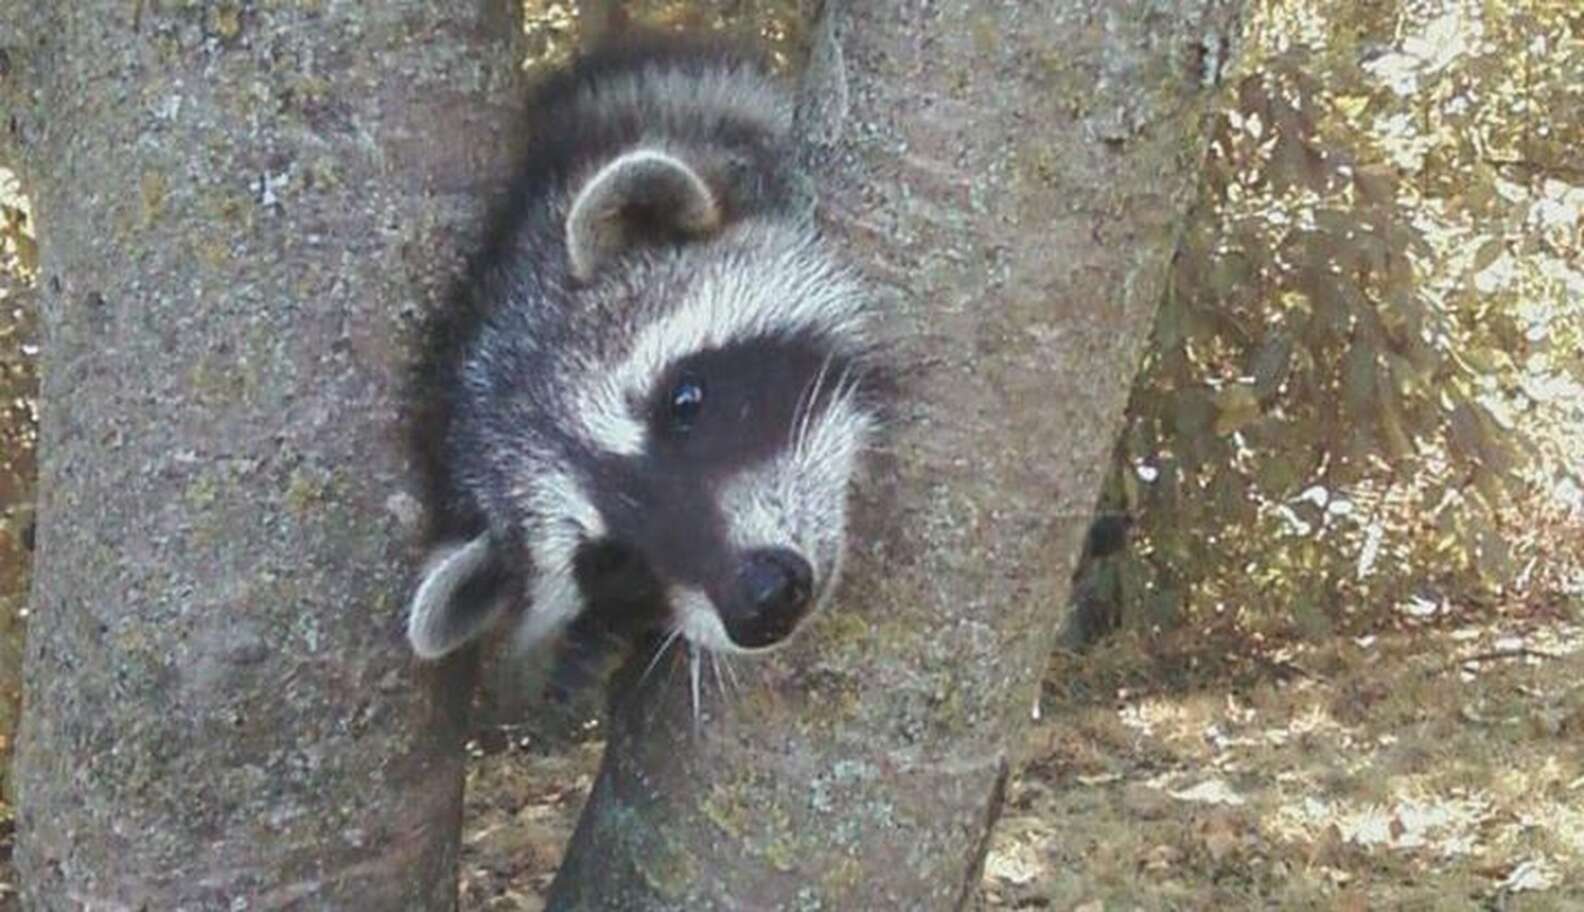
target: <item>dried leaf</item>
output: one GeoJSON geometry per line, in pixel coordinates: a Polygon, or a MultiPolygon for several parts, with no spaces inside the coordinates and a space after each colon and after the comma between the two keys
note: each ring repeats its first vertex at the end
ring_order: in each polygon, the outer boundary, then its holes
{"type": "Polygon", "coordinates": [[[1257,397],[1263,398],[1276,392],[1287,374],[1292,355],[1293,341],[1285,332],[1275,331],[1268,335],[1252,358],[1250,371],[1254,378],[1254,392],[1257,397]]]}
{"type": "Polygon", "coordinates": [[[1198,826],[1198,835],[1206,851],[1214,862],[1220,863],[1230,856],[1240,844],[1243,827],[1242,817],[1234,811],[1217,811],[1209,813],[1198,826]]]}
{"type": "Polygon", "coordinates": [[[1499,237],[1486,240],[1475,253],[1472,264],[1472,271],[1476,273],[1483,271],[1500,258],[1506,249],[1505,241],[1499,237]]]}
{"type": "Polygon", "coordinates": [[[1157,789],[1138,783],[1132,783],[1123,789],[1122,800],[1123,808],[1131,815],[1142,820],[1155,820],[1164,818],[1171,810],[1172,802],[1166,794],[1157,789]]]}
{"type": "Polygon", "coordinates": [[[1348,413],[1362,414],[1376,397],[1377,360],[1375,347],[1370,343],[1361,341],[1353,344],[1344,357],[1342,368],[1342,382],[1343,404],[1348,413]]]}
{"type": "Polygon", "coordinates": [[[1384,164],[1360,166],[1354,173],[1354,183],[1361,200],[1370,205],[1382,205],[1394,203],[1397,179],[1395,167],[1384,164]]]}
{"type": "Polygon", "coordinates": [[[1223,436],[1232,433],[1261,417],[1260,403],[1251,386],[1236,384],[1220,389],[1213,399],[1218,412],[1213,429],[1216,435],[1223,436]]]}

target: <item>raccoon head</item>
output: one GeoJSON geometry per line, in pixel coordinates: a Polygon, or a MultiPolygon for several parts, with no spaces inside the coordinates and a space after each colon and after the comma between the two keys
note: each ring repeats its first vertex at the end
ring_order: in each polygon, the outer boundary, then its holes
{"type": "Polygon", "coordinates": [[[441,656],[473,638],[516,600],[526,604],[516,634],[523,647],[593,615],[611,628],[675,633],[708,650],[755,653],[781,644],[835,589],[845,548],[848,489],[877,422],[866,295],[816,235],[809,220],[772,208],[746,212],[722,199],[734,165],[706,152],[645,147],[630,150],[570,182],[552,203],[556,258],[502,264],[506,291],[462,358],[449,470],[487,519],[488,529],[468,543],[443,548],[427,569],[410,608],[408,634],[419,656],[441,656]]]}

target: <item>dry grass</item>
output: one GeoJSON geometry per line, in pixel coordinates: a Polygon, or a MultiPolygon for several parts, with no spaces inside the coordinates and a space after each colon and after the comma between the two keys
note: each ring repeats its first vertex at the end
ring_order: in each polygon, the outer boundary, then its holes
{"type": "Polygon", "coordinates": [[[987,867],[983,900],[987,907],[1078,909],[1578,909],[1584,902],[1584,628],[1561,622],[1523,632],[1494,627],[1420,631],[1377,640],[1345,641],[1293,654],[1285,665],[1262,665],[1268,672],[1168,691],[1118,688],[1105,700],[1100,682],[1141,677],[1153,662],[1125,640],[1085,662],[1058,657],[1042,721],[1030,732],[1028,767],[1014,788],[987,867]]]}
{"type": "MultiPolygon", "coordinates": [[[[1055,657],[1039,721],[1028,732],[1026,761],[1013,786],[987,862],[980,908],[1083,910],[1310,909],[1539,910],[1584,908],[1584,626],[1560,620],[1413,632],[1294,651],[1278,659],[1231,655],[1232,644],[1193,643],[1193,651],[1148,654],[1126,637],[1085,659],[1055,657]]],[[[537,910],[596,766],[597,744],[554,756],[516,747],[476,759],[471,786],[463,875],[464,910],[537,910]]]]}

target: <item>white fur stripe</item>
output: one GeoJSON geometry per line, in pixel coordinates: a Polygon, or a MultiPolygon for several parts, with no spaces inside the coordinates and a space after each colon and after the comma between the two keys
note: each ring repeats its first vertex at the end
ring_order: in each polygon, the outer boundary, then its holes
{"type": "Polygon", "coordinates": [[[653,382],[673,363],[687,356],[765,335],[815,331],[862,345],[867,329],[860,290],[850,276],[813,244],[790,237],[782,226],[744,224],[721,238],[719,252],[676,308],[643,328],[624,358],[613,364],[589,364],[586,376],[601,378],[582,394],[579,411],[596,446],[613,454],[636,455],[643,451],[646,434],[631,405],[649,396],[653,382]]]}
{"type": "Polygon", "coordinates": [[[517,626],[515,633],[515,646],[521,651],[528,651],[570,623],[584,608],[583,600],[575,580],[570,573],[555,572],[539,575],[532,585],[530,609],[517,626]]]}
{"type": "Polygon", "coordinates": [[[584,609],[584,601],[573,575],[573,563],[579,544],[605,536],[606,528],[603,519],[579,482],[567,472],[547,471],[532,479],[525,488],[515,493],[522,500],[526,513],[533,518],[523,532],[535,574],[530,590],[529,608],[515,631],[516,646],[525,651],[560,630],[584,609]]]}

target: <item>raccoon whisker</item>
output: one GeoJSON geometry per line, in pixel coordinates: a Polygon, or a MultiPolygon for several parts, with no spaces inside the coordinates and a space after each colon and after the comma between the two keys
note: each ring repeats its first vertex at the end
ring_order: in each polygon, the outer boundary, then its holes
{"type": "Polygon", "coordinates": [[[723,700],[727,695],[725,683],[721,671],[721,666],[719,653],[712,651],[709,654],[711,667],[718,691],[723,700]]]}
{"type": "Polygon", "coordinates": [[[642,685],[657,666],[663,656],[681,636],[682,628],[678,626],[673,628],[656,650],[653,656],[638,680],[638,685],[642,685]]]}
{"type": "Polygon", "coordinates": [[[722,667],[724,666],[727,676],[731,683],[732,689],[735,694],[741,694],[741,686],[734,667],[729,657],[723,654],[720,658],[722,667]]]}
{"type": "MultiPolygon", "coordinates": [[[[612,715],[616,714],[615,707],[618,700],[623,711],[640,700],[640,687],[634,685],[613,697],[612,715]]],[[[677,631],[673,630],[657,649],[656,654],[637,683],[642,683],[656,666],[661,656],[678,640],[677,631]]],[[[669,691],[675,678],[677,663],[672,661],[668,666],[664,681],[656,687],[662,692],[669,691]]],[[[653,701],[645,715],[645,727],[651,724],[659,701],[653,701]]]]}
{"type": "Polygon", "coordinates": [[[837,383],[837,391],[835,395],[837,405],[846,406],[851,404],[856,398],[859,385],[859,376],[850,365],[843,372],[837,383]]]}
{"type": "Polygon", "coordinates": [[[843,407],[856,411],[865,411],[861,401],[863,382],[863,376],[861,371],[849,368],[847,375],[846,390],[841,403],[843,407]]]}
{"type": "Polygon", "coordinates": [[[701,722],[700,702],[701,680],[701,665],[700,658],[701,648],[690,643],[689,670],[693,720],[695,731],[699,729],[701,722]]]}
{"type": "Polygon", "coordinates": [[[810,416],[829,367],[834,357],[834,351],[823,360],[820,370],[800,394],[792,418],[792,426],[789,430],[792,450],[796,451],[806,434],[810,416]]]}
{"type": "MultiPolygon", "coordinates": [[[[826,414],[833,414],[845,408],[856,394],[858,377],[850,368],[846,368],[836,377],[829,393],[826,408],[826,414]]],[[[793,456],[800,461],[810,460],[821,454],[811,453],[811,448],[829,446],[829,434],[817,434],[811,435],[806,427],[793,456]]]]}
{"type": "Polygon", "coordinates": [[[802,423],[801,437],[806,440],[813,421],[813,415],[817,403],[831,377],[830,369],[837,354],[833,351],[827,354],[815,379],[804,412],[802,423]]]}
{"type": "Polygon", "coordinates": [[[818,378],[817,376],[807,384],[799,391],[790,420],[787,433],[790,440],[795,442],[802,415],[809,399],[810,393],[818,378]]]}
{"type": "Polygon", "coordinates": [[[836,357],[836,352],[826,354],[814,377],[813,382],[809,382],[808,389],[808,396],[803,403],[802,415],[798,420],[797,434],[793,434],[795,442],[801,442],[808,437],[808,427],[814,417],[814,404],[819,401],[819,392],[825,385],[825,379],[830,373],[830,366],[836,357]]]}
{"type": "Polygon", "coordinates": [[[801,418],[798,419],[798,426],[793,438],[792,452],[801,453],[807,440],[816,404],[829,373],[829,369],[835,357],[834,351],[827,355],[809,388],[807,398],[803,405],[801,418]]]}
{"type": "MultiPolygon", "coordinates": [[[[661,690],[669,690],[674,682],[677,672],[678,662],[673,661],[668,664],[667,672],[665,680],[660,687],[661,690]]],[[[687,642],[684,640],[684,648],[687,642]]]]}

